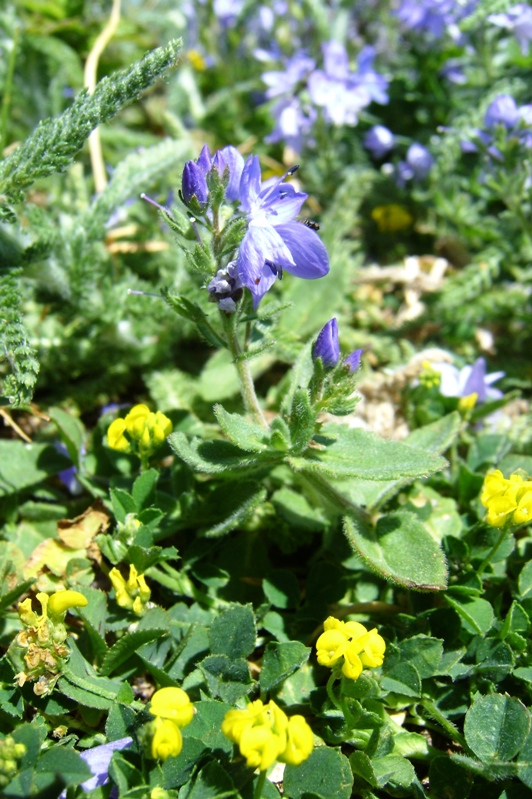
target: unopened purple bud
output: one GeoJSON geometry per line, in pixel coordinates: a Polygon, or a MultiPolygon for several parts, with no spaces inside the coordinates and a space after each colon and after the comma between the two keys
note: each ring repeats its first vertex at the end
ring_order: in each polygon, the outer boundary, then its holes
{"type": "Polygon", "coordinates": [[[333,368],[338,363],[340,352],[338,333],[338,327],[336,318],[332,318],[329,322],[327,322],[320,332],[314,345],[313,352],[313,359],[321,358],[325,368],[333,368]]]}
{"type": "Polygon", "coordinates": [[[209,172],[212,164],[212,160],[211,158],[210,151],[207,145],[204,145],[196,162],[205,175],[209,172]]]}
{"type": "Polygon", "coordinates": [[[359,368],[363,351],[362,349],[356,349],[344,360],[344,364],[348,366],[351,373],[353,373],[359,368]]]}
{"type": "Polygon", "coordinates": [[[364,145],[372,154],[375,158],[380,159],[394,147],[394,137],[391,131],[383,125],[376,125],[369,129],[364,138],[364,145]]]}
{"type": "Polygon", "coordinates": [[[434,160],[428,149],[416,142],[414,142],[407,151],[406,162],[411,169],[416,179],[421,180],[427,176],[434,162],[434,160]]]}
{"type": "Polygon", "coordinates": [[[201,205],[206,205],[208,200],[208,189],[205,174],[200,166],[193,161],[188,161],[185,165],[182,178],[182,193],[185,201],[188,205],[194,196],[201,205]]]}
{"type": "Polygon", "coordinates": [[[500,123],[508,129],[512,128],[516,123],[518,119],[518,110],[515,101],[510,95],[502,94],[495,98],[489,106],[485,114],[484,122],[487,128],[491,129],[500,123]]]}
{"type": "Polygon", "coordinates": [[[226,167],[226,163],[220,150],[218,150],[213,157],[212,162],[212,169],[215,169],[222,178],[226,167]]]}

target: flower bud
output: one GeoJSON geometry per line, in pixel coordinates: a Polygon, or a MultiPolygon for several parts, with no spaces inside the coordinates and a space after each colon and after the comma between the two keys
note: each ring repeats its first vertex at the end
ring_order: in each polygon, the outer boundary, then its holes
{"type": "Polygon", "coordinates": [[[166,760],[170,756],[176,756],[180,754],[182,747],[182,736],[179,727],[172,721],[168,719],[157,717],[152,724],[153,735],[151,745],[151,754],[154,759],[166,760]]]}
{"type": "Polygon", "coordinates": [[[340,352],[338,334],[338,327],[336,318],[333,318],[323,327],[318,336],[313,348],[313,359],[321,358],[324,367],[328,369],[333,368],[338,363],[340,352]]]}
{"type": "Polygon", "coordinates": [[[182,178],[182,193],[186,204],[189,205],[194,197],[201,206],[207,205],[209,195],[205,173],[198,164],[193,161],[188,161],[185,165],[182,178]]]}
{"type": "Polygon", "coordinates": [[[79,592],[71,590],[65,590],[53,594],[49,597],[48,606],[48,613],[52,619],[62,619],[67,610],[74,607],[85,607],[88,603],[87,598],[79,592]]]}

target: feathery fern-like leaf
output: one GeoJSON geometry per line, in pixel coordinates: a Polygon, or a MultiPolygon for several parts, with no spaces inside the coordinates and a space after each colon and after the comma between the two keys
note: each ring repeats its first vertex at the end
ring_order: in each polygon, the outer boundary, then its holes
{"type": "Polygon", "coordinates": [[[100,80],[92,96],[85,91],[79,94],[70,108],[57,118],[43,121],[23,144],[18,147],[0,166],[0,194],[13,203],[23,199],[25,191],[35,180],[63,170],[69,165],[92,131],[99,125],[109,120],[125,105],[135,99],[174,63],[181,45],[181,40],[174,40],[163,47],[157,48],[131,67],[100,80]]]}
{"type": "Polygon", "coordinates": [[[31,401],[39,370],[39,365],[34,351],[28,341],[28,337],[20,316],[20,292],[19,283],[20,269],[2,270],[0,274],[0,343],[5,357],[9,363],[12,372],[4,378],[2,394],[14,407],[26,406],[31,401]]]}

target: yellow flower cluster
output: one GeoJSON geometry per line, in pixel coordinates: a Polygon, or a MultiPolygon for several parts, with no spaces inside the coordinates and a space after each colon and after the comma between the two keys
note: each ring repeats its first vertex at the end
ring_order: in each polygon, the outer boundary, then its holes
{"type": "Polygon", "coordinates": [[[488,523],[495,527],[502,527],[507,523],[516,524],[523,524],[532,520],[532,480],[526,479],[520,474],[514,473],[509,478],[505,478],[500,470],[496,470],[487,474],[485,478],[480,499],[482,503],[488,510],[487,517],[488,523]]]}
{"type": "Polygon", "coordinates": [[[129,577],[127,582],[119,571],[115,566],[109,573],[109,577],[115,590],[117,603],[121,608],[130,609],[139,616],[143,614],[145,605],[149,601],[151,594],[151,590],[147,585],[143,574],[138,574],[136,567],[131,563],[129,577]]]}
{"type": "Polygon", "coordinates": [[[13,737],[9,735],[0,740],[0,788],[5,787],[15,775],[20,766],[18,762],[26,753],[26,746],[22,743],[16,743],[13,737]]]}
{"type": "Polygon", "coordinates": [[[330,616],[324,623],[324,632],[318,639],[316,645],[318,662],[322,665],[333,668],[343,660],[341,672],[348,678],[355,680],[360,676],[364,667],[375,668],[382,665],[386,646],[383,638],[378,634],[376,629],[368,630],[361,623],[349,621],[344,622],[330,616]]]}
{"type": "Polygon", "coordinates": [[[189,724],[192,720],[195,712],[194,707],[185,691],[176,687],[164,687],[153,694],[151,701],[150,712],[155,718],[151,727],[152,738],[151,743],[151,754],[154,759],[166,760],[170,756],[177,756],[182,750],[182,738],[181,729],[189,724]]]}
{"type": "Polygon", "coordinates": [[[18,605],[18,613],[24,627],[17,635],[9,647],[7,655],[16,672],[16,679],[20,687],[28,681],[35,681],[34,694],[43,695],[50,693],[62,672],[64,665],[68,659],[69,652],[65,642],[68,634],[63,622],[67,610],[74,607],[85,607],[88,599],[79,592],[71,590],[65,590],[49,595],[43,592],[37,593],[37,599],[41,605],[41,615],[32,610],[32,602],[29,597],[18,605]]]}
{"type": "Polygon", "coordinates": [[[133,452],[143,459],[149,457],[164,441],[172,431],[172,424],[169,418],[159,411],[152,413],[146,405],[138,404],[131,409],[124,419],[119,418],[113,421],[108,430],[107,439],[109,446],[115,450],[128,453],[133,452]]]}
{"type": "Polygon", "coordinates": [[[312,731],[302,715],[287,716],[272,700],[266,704],[257,699],[242,710],[233,709],[227,712],[222,723],[222,732],[234,743],[238,744],[241,753],[246,760],[249,767],[263,771],[269,768],[276,760],[287,764],[298,765],[310,756],[314,745],[312,731]]]}
{"type": "Polygon", "coordinates": [[[405,207],[398,204],[394,203],[375,207],[371,213],[371,217],[376,223],[381,232],[393,233],[404,229],[412,225],[414,219],[405,207]]]}

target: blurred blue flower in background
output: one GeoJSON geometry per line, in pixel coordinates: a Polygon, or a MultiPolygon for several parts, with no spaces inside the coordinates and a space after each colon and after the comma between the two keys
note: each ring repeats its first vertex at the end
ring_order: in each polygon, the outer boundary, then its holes
{"type": "Polygon", "coordinates": [[[490,14],[486,19],[496,26],[504,28],[512,32],[516,38],[523,55],[528,55],[530,42],[532,41],[532,6],[522,3],[513,6],[505,13],[490,14]]]}
{"type": "Polygon", "coordinates": [[[481,403],[490,400],[500,399],[503,395],[502,391],[491,385],[505,376],[505,372],[501,371],[487,374],[485,358],[479,357],[473,365],[468,365],[460,369],[451,364],[445,363],[431,363],[432,368],[441,374],[440,393],[445,396],[452,397],[465,397],[474,393],[477,394],[477,402],[481,403]]]}
{"type": "Polygon", "coordinates": [[[364,137],[363,142],[364,146],[369,150],[376,159],[380,159],[390,151],[394,147],[395,141],[393,133],[386,127],[382,125],[375,125],[368,130],[364,137]]]}

